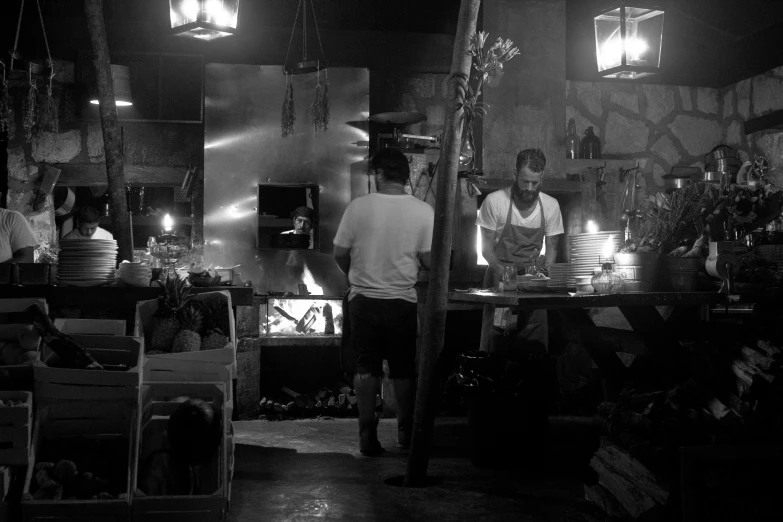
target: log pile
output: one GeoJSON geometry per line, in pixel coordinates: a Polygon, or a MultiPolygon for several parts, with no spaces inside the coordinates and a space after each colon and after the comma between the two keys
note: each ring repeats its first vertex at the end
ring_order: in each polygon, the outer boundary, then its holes
{"type": "MultiPolygon", "coordinates": [[[[307,418],[330,417],[354,417],[358,415],[357,400],[353,388],[344,382],[340,382],[333,388],[323,388],[304,393],[299,393],[287,387],[282,387],[279,392],[263,397],[260,402],[261,413],[259,418],[269,420],[287,420],[307,418]]],[[[382,407],[380,394],[376,398],[376,409],[382,407]]]]}
{"type": "Polygon", "coordinates": [[[649,354],[637,358],[632,379],[616,401],[601,403],[596,419],[607,434],[589,464],[594,475],[585,484],[585,497],[600,507],[609,515],[623,519],[663,520],[679,507],[678,490],[679,452],[681,447],[723,444],[783,444],[783,348],[765,340],[755,339],[751,342],[706,342],[683,349],[682,354],[664,360],[649,354]]]}

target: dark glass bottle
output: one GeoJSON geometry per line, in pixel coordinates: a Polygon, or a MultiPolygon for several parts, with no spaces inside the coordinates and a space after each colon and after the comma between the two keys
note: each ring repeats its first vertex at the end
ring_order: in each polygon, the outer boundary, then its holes
{"type": "Polygon", "coordinates": [[[586,159],[601,159],[601,146],[600,139],[594,134],[593,127],[591,126],[585,130],[585,137],[581,140],[580,151],[581,158],[586,159]]]}
{"type": "Polygon", "coordinates": [[[578,159],[580,156],[580,139],[576,131],[575,121],[572,117],[568,123],[567,133],[566,136],[565,141],[566,159],[578,159]]]}

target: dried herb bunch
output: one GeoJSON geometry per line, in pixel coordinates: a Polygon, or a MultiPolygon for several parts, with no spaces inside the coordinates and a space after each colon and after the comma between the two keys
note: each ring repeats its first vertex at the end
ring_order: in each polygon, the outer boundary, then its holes
{"type": "Polygon", "coordinates": [[[36,83],[32,76],[31,72],[28,72],[28,81],[29,83],[27,96],[24,101],[23,118],[22,125],[24,132],[25,141],[30,141],[35,134],[36,136],[38,130],[36,125],[38,113],[38,103],[37,99],[38,91],[36,83]]]}
{"type": "MultiPolygon", "coordinates": [[[[52,84],[54,73],[52,73],[48,80],[46,96],[40,97],[44,99],[39,100],[39,112],[37,126],[39,131],[48,131],[56,133],[59,131],[58,104],[53,95],[52,84]]],[[[49,61],[50,70],[54,71],[53,63],[49,61]]]]}
{"type": "Polygon", "coordinates": [[[6,70],[5,63],[0,61],[0,67],[2,67],[2,77],[0,85],[0,133],[8,133],[12,125],[11,118],[12,118],[11,111],[11,100],[8,83],[6,75],[6,70]]]}
{"type": "Polygon", "coordinates": [[[286,86],[285,95],[282,107],[281,123],[282,137],[285,138],[294,133],[294,124],[296,119],[294,101],[293,82],[293,78],[286,73],[286,86]]]}

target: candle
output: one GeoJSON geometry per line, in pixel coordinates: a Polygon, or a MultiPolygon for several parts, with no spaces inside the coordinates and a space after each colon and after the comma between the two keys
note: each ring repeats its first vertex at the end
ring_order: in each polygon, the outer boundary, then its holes
{"type": "Polygon", "coordinates": [[[173,220],[169,214],[166,214],[163,219],[162,224],[163,222],[164,232],[169,233],[172,231],[174,223],[173,220]]]}

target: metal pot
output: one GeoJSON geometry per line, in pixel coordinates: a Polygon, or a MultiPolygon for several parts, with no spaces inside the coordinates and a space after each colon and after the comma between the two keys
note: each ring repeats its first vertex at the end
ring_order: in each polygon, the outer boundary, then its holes
{"type": "Polygon", "coordinates": [[[665,191],[668,192],[672,192],[679,189],[684,188],[691,184],[691,177],[680,177],[669,174],[669,175],[663,175],[665,191]]]}
{"type": "Polygon", "coordinates": [[[726,158],[722,159],[717,159],[707,164],[706,165],[705,170],[715,170],[724,171],[732,169],[739,169],[742,165],[742,161],[736,158],[726,158]]]}
{"type": "Polygon", "coordinates": [[[734,173],[719,171],[707,171],[700,174],[694,176],[693,182],[700,182],[721,183],[724,177],[728,177],[731,183],[736,183],[736,172],[734,173]]]}
{"type": "Polygon", "coordinates": [[[709,153],[705,155],[705,165],[707,165],[718,159],[730,158],[734,158],[739,159],[739,155],[737,151],[731,147],[725,146],[718,146],[709,153]]]}

